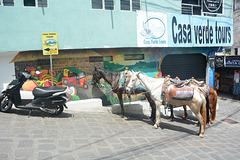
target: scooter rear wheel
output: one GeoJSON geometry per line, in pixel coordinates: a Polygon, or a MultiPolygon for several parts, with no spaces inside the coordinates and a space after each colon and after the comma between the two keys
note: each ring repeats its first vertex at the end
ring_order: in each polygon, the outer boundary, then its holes
{"type": "Polygon", "coordinates": [[[57,105],[56,108],[56,112],[50,115],[59,115],[63,112],[64,108],[64,106],[62,105],[57,105]]]}
{"type": "Polygon", "coordinates": [[[7,112],[11,110],[13,104],[12,103],[8,98],[7,96],[5,97],[2,99],[1,98],[1,102],[0,111],[5,112],[7,112]]]}

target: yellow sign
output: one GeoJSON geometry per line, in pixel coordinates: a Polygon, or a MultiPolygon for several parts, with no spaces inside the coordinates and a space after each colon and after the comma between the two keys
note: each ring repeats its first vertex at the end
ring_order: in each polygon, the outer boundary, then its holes
{"type": "Polygon", "coordinates": [[[57,37],[57,33],[55,32],[49,32],[47,33],[42,33],[42,43],[43,51],[43,55],[57,55],[58,53],[58,48],[57,37]]]}

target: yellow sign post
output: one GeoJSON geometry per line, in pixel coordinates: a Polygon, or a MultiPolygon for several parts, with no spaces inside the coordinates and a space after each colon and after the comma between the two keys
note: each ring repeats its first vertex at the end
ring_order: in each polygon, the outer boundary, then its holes
{"type": "Polygon", "coordinates": [[[50,62],[51,72],[51,76],[52,86],[54,85],[53,81],[52,66],[52,55],[58,55],[58,48],[57,33],[55,32],[50,32],[46,33],[42,33],[42,43],[43,51],[43,55],[50,55],[50,62]]]}
{"type": "Polygon", "coordinates": [[[58,48],[57,37],[57,33],[55,32],[50,32],[48,33],[42,33],[42,43],[43,51],[43,55],[57,55],[58,53],[58,48]]]}

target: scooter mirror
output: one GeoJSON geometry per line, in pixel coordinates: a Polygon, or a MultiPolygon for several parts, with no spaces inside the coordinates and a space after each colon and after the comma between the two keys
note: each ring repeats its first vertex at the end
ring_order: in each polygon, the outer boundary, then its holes
{"type": "Polygon", "coordinates": [[[18,75],[18,79],[21,81],[26,81],[28,79],[33,79],[33,77],[30,73],[24,72],[19,72],[18,75]]]}
{"type": "Polygon", "coordinates": [[[32,74],[28,79],[30,80],[34,80],[34,78],[32,74]]]}

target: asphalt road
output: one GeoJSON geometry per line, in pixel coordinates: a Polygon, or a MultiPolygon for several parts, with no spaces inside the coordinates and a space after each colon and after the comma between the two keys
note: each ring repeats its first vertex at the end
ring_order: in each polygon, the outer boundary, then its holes
{"type": "Polygon", "coordinates": [[[4,113],[0,112],[0,160],[51,160],[79,160],[77,159],[85,160],[89,159],[94,160],[101,159],[127,159],[132,160],[136,159],[140,160],[163,159],[165,160],[170,159],[179,160],[184,159],[214,159],[218,160],[225,159],[240,159],[240,124],[240,101],[232,99],[230,95],[220,94],[218,97],[218,103],[220,107],[217,112],[216,119],[211,126],[207,126],[204,138],[199,138],[197,135],[199,128],[195,126],[197,120],[194,116],[190,116],[186,121],[181,118],[182,114],[176,114],[174,122],[169,122],[167,117],[162,116],[161,128],[157,129],[152,129],[152,124],[148,117],[141,115],[128,114],[126,118],[120,118],[120,116],[115,114],[104,112],[77,112],[65,110],[63,114],[58,117],[52,117],[44,113],[33,111],[30,117],[28,117],[28,111],[14,109],[9,113],[4,113]]]}

